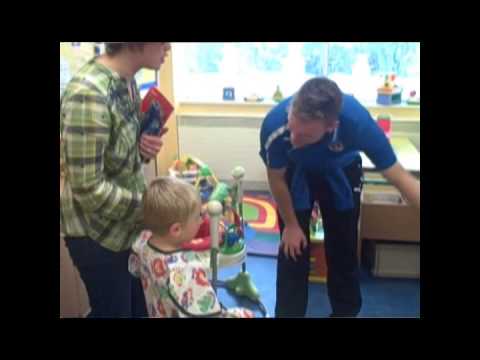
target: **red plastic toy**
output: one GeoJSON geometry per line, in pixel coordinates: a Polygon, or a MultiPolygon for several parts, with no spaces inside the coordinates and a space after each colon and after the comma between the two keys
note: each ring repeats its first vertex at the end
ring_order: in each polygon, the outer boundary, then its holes
{"type": "Polygon", "coordinates": [[[392,131],[392,125],[390,116],[386,115],[379,115],[377,119],[377,123],[379,126],[384,132],[388,139],[392,138],[391,137],[392,131]]]}

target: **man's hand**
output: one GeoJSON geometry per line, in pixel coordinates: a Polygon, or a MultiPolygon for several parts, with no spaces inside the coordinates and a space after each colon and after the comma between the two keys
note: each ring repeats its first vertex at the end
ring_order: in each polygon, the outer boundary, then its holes
{"type": "Polygon", "coordinates": [[[285,178],[286,168],[281,168],[277,169],[267,168],[267,176],[272,194],[276,202],[282,219],[285,225],[282,235],[281,251],[283,250],[287,259],[291,256],[295,262],[297,256],[301,255],[302,251],[307,245],[307,241],[305,236],[297,221],[295,212],[292,204],[291,197],[285,178]]]}
{"type": "Polygon", "coordinates": [[[142,157],[147,161],[151,159],[156,157],[163,145],[162,137],[168,130],[168,128],[163,128],[158,135],[151,135],[143,134],[141,137],[139,146],[142,157]]]}
{"type": "Polygon", "coordinates": [[[420,210],[420,182],[408,172],[397,162],[397,163],[392,166],[388,169],[382,172],[382,173],[387,180],[397,188],[410,204],[411,204],[419,210],[420,210]]]}
{"type": "Polygon", "coordinates": [[[283,231],[282,238],[282,245],[285,256],[288,260],[289,256],[291,257],[296,262],[296,256],[300,256],[303,250],[307,245],[307,241],[305,235],[302,230],[298,225],[286,225],[283,231]]]}

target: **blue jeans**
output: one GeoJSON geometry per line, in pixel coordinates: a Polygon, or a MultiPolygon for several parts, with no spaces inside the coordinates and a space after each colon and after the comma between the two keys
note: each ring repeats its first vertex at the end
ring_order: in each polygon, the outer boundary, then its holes
{"type": "Polygon", "coordinates": [[[95,241],[87,237],[71,237],[65,236],[65,242],[74,264],[77,268],[84,283],[89,297],[91,311],[88,317],[94,318],[101,317],[115,318],[120,317],[148,317],[143,290],[140,280],[132,276],[128,270],[128,258],[131,250],[115,252],[105,248],[95,241]]]}

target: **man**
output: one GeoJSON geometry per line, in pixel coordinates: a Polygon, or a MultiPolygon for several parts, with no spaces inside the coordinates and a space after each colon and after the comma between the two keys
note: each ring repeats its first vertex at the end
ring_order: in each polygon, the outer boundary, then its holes
{"type": "Polygon", "coordinates": [[[358,316],[362,303],[358,275],[357,246],[357,231],[363,175],[360,151],[364,151],[384,177],[397,187],[407,200],[420,208],[420,183],[399,165],[389,141],[367,111],[354,97],[343,94],[334,82],[326,78],[314,78],[307,81],[294,96],[284,100],[268,113],[262,125],[260,136],[261,147],[260,155],[265,164],[270,188],[278,207],[281,236],[277,269],[277,300],[275,312],[277,317],[305,317],[308,298],[309,250],[309,222],[314,201],[318,201],[325,229],[325,248],[328,271],[327,280],[328,293],[332,309],[332,316],[358,316]]]}

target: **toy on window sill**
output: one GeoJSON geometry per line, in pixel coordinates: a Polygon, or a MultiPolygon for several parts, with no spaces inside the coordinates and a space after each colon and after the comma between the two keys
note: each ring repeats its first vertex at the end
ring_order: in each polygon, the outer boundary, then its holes
{"type": "Polygon", "coordinates": [[[244,98],[244,101],[247,102],[261,102],[265,99],[264,98],[259,96],[256,94],[251,94],[251,95],[244,98]]]}
{"type": "Polygon", "coordinates": [[[392,131],[392,123],[390,115],[386,114],[382,114],[377,117],[377,123],[379,127],[383,130],[385,134],[388,139],[391,139],[392,131]]]}
{"type": "Polygon", "coordinates": [[[235,99],[235,89],[232,87],[225,87],[227,88],[223,88],[223,100],[226,101],[234,101],[235,99]]]}
{"type": "Polygon", "coordinates": [[[416,93],[416,91],[414,90],[410,92],[410,96],[407,100],[407,104],[410,105],[420,105],[420,99],[419,95],[417,98],[416,93]]]}
{"type": "Polygon", "coordinates": [[[400,104],[402,100],[402,89],[395,84],[396,74],[392,74],[390,75],[386,75],[383,86],[377,89],[377,103],[383,105],[389,105],[400,104]]]}
{"type": "Polygon", "coordinates": [[[279,85],[277,85],[276,90],[273,96],[273,100],[278,103],[282,101],[283,99],[283,95],[280,89],[279,85]]]}

